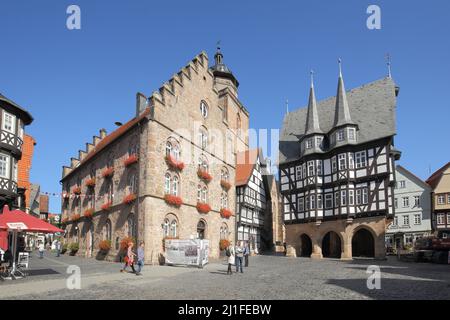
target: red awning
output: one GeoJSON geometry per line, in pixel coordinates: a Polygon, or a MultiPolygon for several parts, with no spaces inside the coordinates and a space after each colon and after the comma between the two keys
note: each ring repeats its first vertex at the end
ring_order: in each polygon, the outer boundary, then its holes
{"type": "Polygon", "coordinates": [[[8,206],[6,204],[3,209],[3,212],[0,216],[0,230],[19,229],[26,232],[34,232],[51,233],[64,232],[63,230],[56,227],[42,220],[24,212],[19,210],[10,211],[8,206]]]}

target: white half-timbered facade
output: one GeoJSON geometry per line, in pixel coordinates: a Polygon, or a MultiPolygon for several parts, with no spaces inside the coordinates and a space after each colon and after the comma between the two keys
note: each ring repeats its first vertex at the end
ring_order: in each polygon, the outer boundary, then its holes
{"type": "Polygon", "coordinates": [[[329,238],[323,233],[332,229],[339,244],[330,245],[337,251],[335,256],[350,258],[355,255],[368,256],[383,255],[385,220],[393,218],[394,209],[395,160],[400,157],[400,152],[394,148],[396,98],[398,89],[390,77],[357,88],[349,92],[345,91],[343,77],[340,71],[336,96],[317,103],[312,78],[308,106],[287,114],[284,120],[280,141],[280,163],[279,168],[280,188],[283,204],[283,215],[288,240],[294,245],[302,247],[296,251],[305,250],[322,257],[320,250],[307,249],[304,244],[298,243],[300,237],[307,238],[310,247],[314,247],[314,242],[318,241],[318,248],[329,244],[329,238]],[[351,245],[345,243],[345,233],[355,229],[349,236],[350,240],[359,229],[359,224],[367,224],[353,243],[353,254],[351,245]],[[370,248],[362,248],[359,238],[367,240],[370,248]],[[384,234],[379,240],[376,228],[384,234]]]}

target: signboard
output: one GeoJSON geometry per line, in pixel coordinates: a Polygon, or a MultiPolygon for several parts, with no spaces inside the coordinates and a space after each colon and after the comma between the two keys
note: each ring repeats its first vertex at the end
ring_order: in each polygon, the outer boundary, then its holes
{"type": "Polygon", "coordinates": [[[209,249],[209,240],[202,240],[198,239],[192,240],[184,240],[175,239],[171,240],[165,240],[166,258],[166,263],[175,265],[187,265],[203,267],[204,265],[208,263],[209,249]]]}
{"type": "Polygon", "coordinates": [[[16,222],[14,223],[6,223],[6,225],[7,225],[9,229],[14,230],[25,230],[29,228],[23,223],[21,222],[16,222]]]}

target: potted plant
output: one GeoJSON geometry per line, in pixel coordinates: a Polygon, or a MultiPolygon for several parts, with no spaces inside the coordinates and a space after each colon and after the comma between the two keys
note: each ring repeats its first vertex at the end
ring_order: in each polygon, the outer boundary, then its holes
{"type": "Polygon", "coordinates": [[[124,166],[127,167],[128,167],[133,164],[138,162],[138,156],[134,154],[129,156],[123,161],[124,166]]]}
{"type": "Polygon", "coordinates": [[[102,173],[102,177],[105,178],[109,178],[113,176],[114,172],[114,167],[109,167],[105,169],[104,169],[102,173]]]}
{"type": "Polygon", "coordinates": [[[78,195],[82,194],[81,193],[81,187],[79,186],[75,186],[72,190],[73,194],[78,195]]]}
{"type": "Polygon", "coordinates": [[[133,193],[133,194],[126,195],[123,200],[122,203],[124,204],[128,204],[128,205],[132,203],[136,200],[137,197],[136,194],[133,193]]]}
{"type": "Polygon", "coordinates": [[[229,247],[230,243],[227,239],[221,239],[219,242],[219,247],[220,251],[222,251],[229,247]]]}
{"type": "Polygon", "coordinates": [[[225,180],[221,180],[220,183],[223,188],[227,191],[231,188],[231,184],[227,181],[225,180]]]}
{"type": "Polygon", "coordinates": [[[165,160],[167,165],[171,168],[175,170],[181,171],[183,170],[185,166],[184,163],[175,159],[170,155],[166,155],[168,156],[165,156],[165,160]]]}
{"type": "Polygon", "coordinates": [[[220,211],[221,216],[224,218],[228,219],[232,216],[232,212],[229,210],[224,208],[223,207],[220,211]]]}
{"type": "Polygon", "coordinates": [[[206,170],[198,169],[197,172],[198,177],[204,181],[208,183],[212,180],[212,177],[206,170]]]}
{"type": "Polygon", "coordinates": [[[105,203],[101,206],[101,208],[103,211],[107,211],[111,208],[112,204],[112,203],[113,202],[109,201],[105,203]]]}
{"type": "Polygon", "coordinates": [[[92,208],[90,208],[84,211],[84,217],[88,219],[91,219],[92,218],[94,213],[94,209],[92,208]]]}
{"type": "Polygon", "coordinates": [[[87,180],[86,179],[85,185],[86,187],[91,188],[95,187],[96,181],[96,179],[95,178],[91,178],[87,180]]]}
{"type": "Polygon", "coordinates": [[[68,253],[72,256],[75,256],[77,252],[79,249],[79,244],[74,242],[75,243],[71,243],[68,247],[68,248],[70,251],[70,253],[68,253]]]}
{"type": "Polygon", "coordinates": [[[100,260],[104,260],[107,255],[108,255],[109,251],[111,248],[111,241],[109,240],[101,240],[99,244],[99,251],[97,255],[97,259],[100,260]]]}
{"type": "Polygon", "coordinates": [[[164,197],[165,202],[172,206],[179,207],[183,204],[182,198],[174,195],[168,194],[167,193],[164,197]]]}
{"type": "Polygon", "coordinates": [[[65,254],[67,252],[68,248],[68,244],[66,242],[64,245],[63,243],[61,250],[61,254],[65,254]]]}
{"type": "Polygon", "coordinates": [[[209,204],[205,203],[198,202],[196,207],[199,213],[206,214],[210,211],[211,211],[211,208],[209,204]]]}

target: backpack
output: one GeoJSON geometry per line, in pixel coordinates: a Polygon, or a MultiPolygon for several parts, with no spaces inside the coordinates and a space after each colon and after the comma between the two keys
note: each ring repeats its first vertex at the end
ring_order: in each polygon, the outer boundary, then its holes
{"type": "Polygon", "coordinates": [[[229,257],[231,256],[231,253],[229,248],[227,248],[226,251],[226,256],[229,257]]]}

